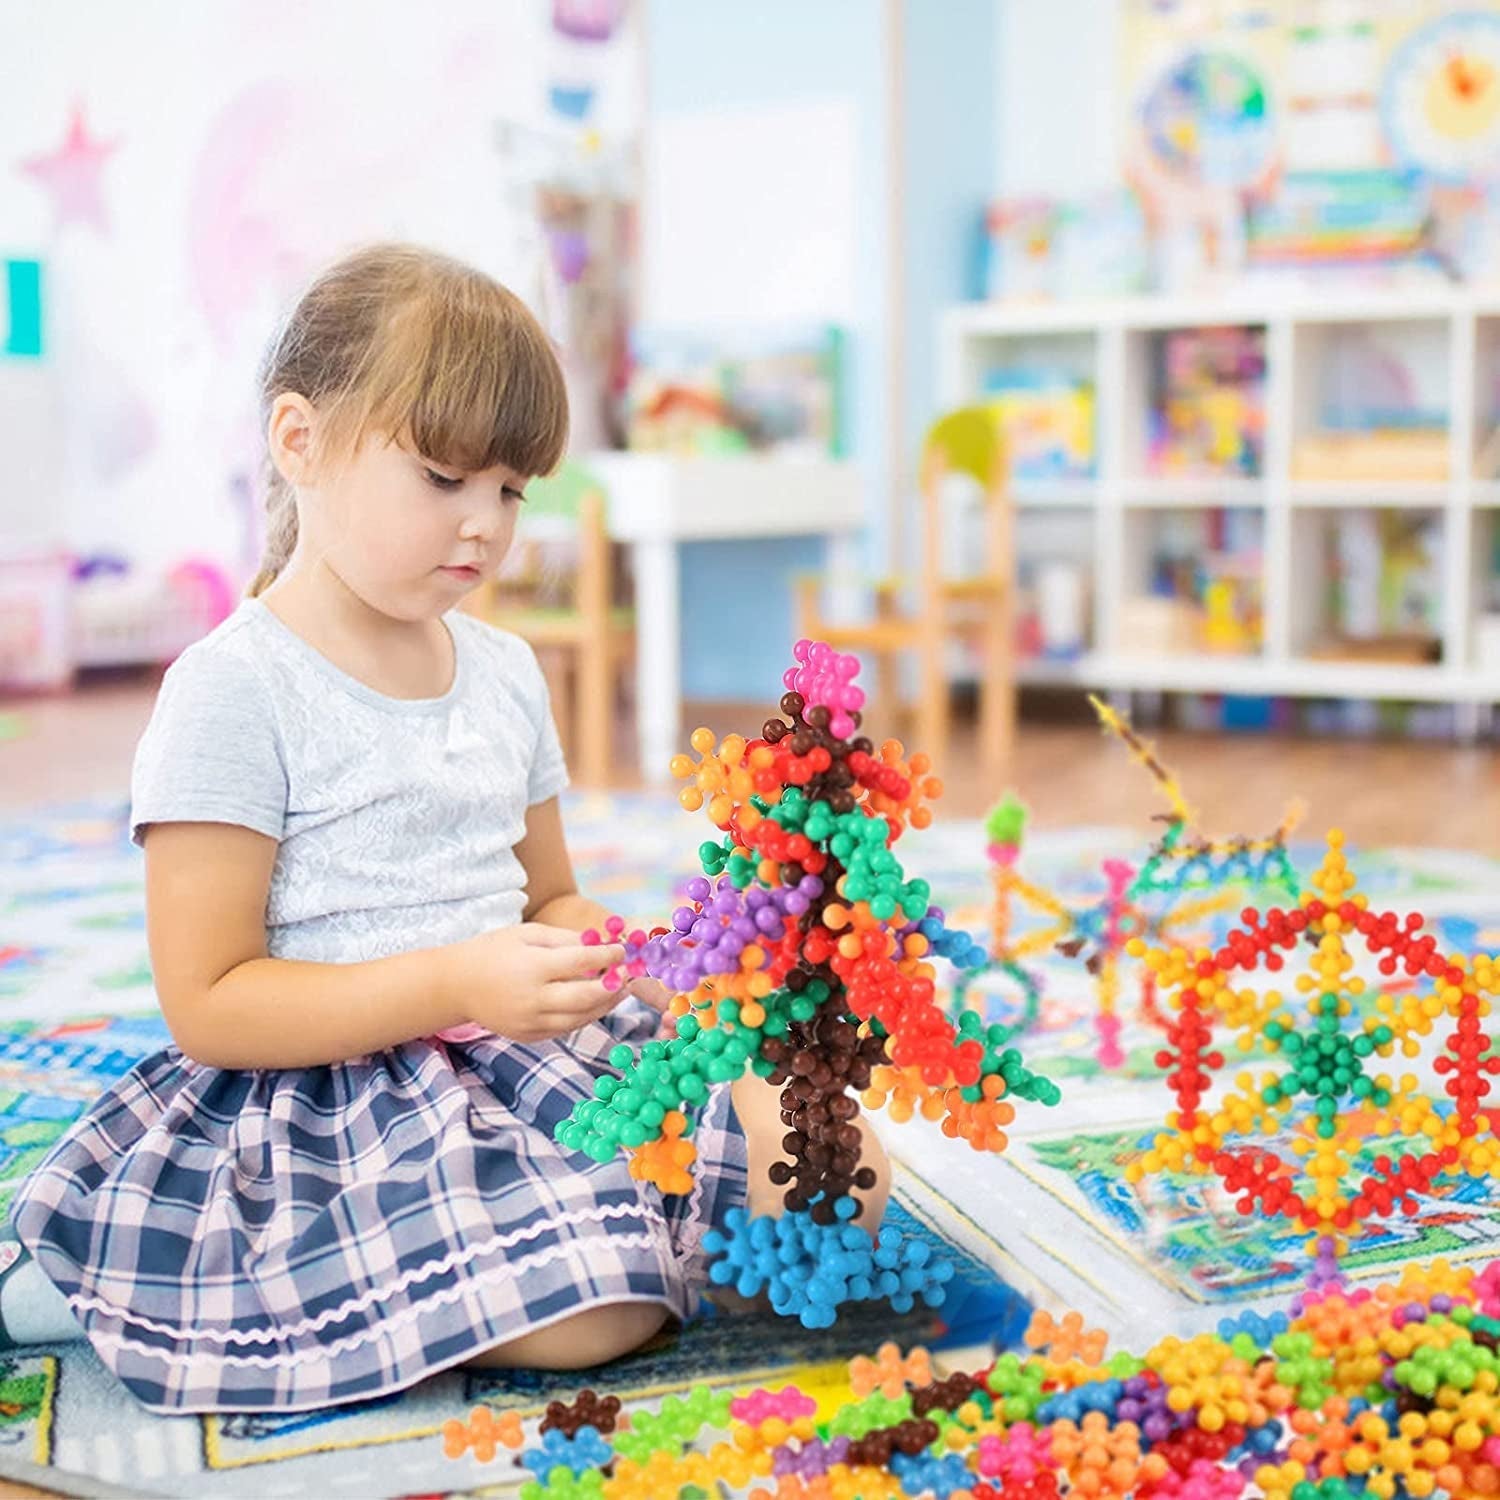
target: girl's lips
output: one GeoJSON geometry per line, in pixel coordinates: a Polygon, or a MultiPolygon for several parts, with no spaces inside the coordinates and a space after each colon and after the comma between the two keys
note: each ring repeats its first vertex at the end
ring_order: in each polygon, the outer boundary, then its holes
{"type": "Polygon", "coordinates": [[[457,566],[445,566],[440,570],[453,577],[465,581],[478,581],[481,575],[480,569],[476,567],[467,565],[457,566]]]}

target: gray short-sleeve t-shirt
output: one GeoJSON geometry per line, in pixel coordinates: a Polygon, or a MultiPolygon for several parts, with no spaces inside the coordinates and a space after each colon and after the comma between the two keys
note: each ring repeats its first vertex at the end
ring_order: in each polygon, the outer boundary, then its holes
{"type": "Polygon", "coordinates": [[[526,810],[560,793],[568,781],[543,677],[532,650],[522,640],[458,612],[445,617],[455,643],[456,671],[449,691],[437,699],[401,700],[382,695],[335,667],[257,600],[248,600],[216,630],[186,651],[170,668],[134,762],[131,826],[138,842],[147,824],[209,820],[244,826],[279,840],[265,915],[270,956],[328,962],[355,962],[460,940],[520,921],[525,903],[525,873],[513,850],[524,835],[526,810]]]}

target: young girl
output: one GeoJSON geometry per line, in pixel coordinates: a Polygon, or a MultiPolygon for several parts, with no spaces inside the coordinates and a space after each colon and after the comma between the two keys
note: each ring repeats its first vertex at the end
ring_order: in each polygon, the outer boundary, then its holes
{"type": "MultiPolygon", "coordinates": [[[[454,609],[505,557],[530,477],[552,471],[564,451],[567,421],[562,374],[541,328],[512,294],[477,272],[414,248],[377,247],[334,265],[304,295],[268,356],[261,389],[273,477],[269,553],[250,600],[171,668],[136,758],[131,828],[146,850],[148,934],[156,987],[175,1042],[112,1088],[24,1185],[13,1212],[18,1234],[106,1362],[145,1404],[162,1412],[306,1407],[375,1396],[462,1361],[579,1368],[625,1353],[697,1304],[703,1231],[746,1194],[747,1148],[759,1182],[781,1149],[777,1093],[754,1078],[716,1092],[699,1117],[695,1189],[675,1198],[631,1178],[623,1156],[602,1165],[557,1146],[552,1132],[606,1069],[611,1046],[653,1036],[660,1019],[639,997],[607,992],[600,976],[623,952],[579,941],[607,913],[577,894],[558,809],[566,774],[538,663],[526,644],[454,609]]],[[[751,1208],[775,1207],[768,1181],[751,1208]]]]}

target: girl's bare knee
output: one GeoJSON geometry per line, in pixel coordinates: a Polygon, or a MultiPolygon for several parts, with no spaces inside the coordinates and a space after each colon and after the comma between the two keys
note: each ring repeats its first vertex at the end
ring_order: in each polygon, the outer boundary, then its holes
{"type": "Polygon", "coordinates": [[[469,1363],[476,1367],[521,1367],[558,1370],[579,1369],[611,1361],[638,1348],[663,1327],[669,1312],[662,1304],[646,1302],[626,1302],[593,1307],[480,1353],[469,1363]]]}

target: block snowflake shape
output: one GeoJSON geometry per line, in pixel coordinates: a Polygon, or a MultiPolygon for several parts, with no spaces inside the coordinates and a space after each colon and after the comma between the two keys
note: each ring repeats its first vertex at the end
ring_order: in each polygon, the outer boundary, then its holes
{"type": "Polygon", "coordinates": [[[925,881],[907,875],[893,848],[905,831],[927,827],[942,786],[926,756],[861,735],[854,665],[815,642],[799,642],[788,682],[802,683],[821,703],[790,687],[756,739],[695,730],[691,749],[671,762],[685,810],[704,810],[720,835],[699,847],[701,869],[668,924],[628,950],[628,958],[674,991],[675,1035],[610,1055],[619,1076],[607,1076],[556,1130],[559,1143],[604,1161],[622,1149],[632,1156],[631,1172],[671,1192],[685,1191],[695,1160],[692,1125],[711,1088],[753,1072],[779,1091],[788,1161],[773,1166],[771,1181],[785,1190],[783,1222],[773,1227],[742,1214],[714,1233],[722,1280],[772,1289],[774,1304],[812,1326],[825,1326],[842,1302],[876,1296],[939,1303],[953,1267],[858,1221],[875,1172],[860,1163],[859,1109],[888,1103],[898,1120],[918,1110],[978,1150],[999,1151],[1016,1102],[1056,1103],[1057,1086],[1029,1072],[1002,1026],[989,1026],[972,1010],[950,1017],[938,1000],[936,959],[961,970],[986,961],[971,937],[948,926],[925,881]]]}
{"type": "Polygon", "coordinates": [[[1500,992],[1500,967],[1489,957],[1443,956],[1420,914],[1375,913],[1357,887],[1335,830],[1322,863],[1296,908],[1245,909],[1239,924],[1215,952],[1131,946],[1154,974],[1175,1014],[1159,1059],[1179,1105],[1149,1151],[1126,1171],[1132,1181],[1165,1169],[1216,1175],[1235,1198],[1239,1212],[1286,1216],[1319,1235],[1343,1236],[1372,1217],[1417,1213],[1417,1195],[1447,1173],[1488,1174],[1500,1158],[1487,1099],[1500,1064],[1487,1024],[1493,997],[1500,992]],[[1242,1072],[1220,1093],[1226,1038],[1243,1053],[1261,1045],[1286,1061],[1280,1071],[1242,1072]],[[1379,1065],[1398,1050],[1408,1059],[1426,1058],[1447,1099],[1441,1110],[1413,1072],[1394,1076],[1379,1065]],[[1308,959],[1292,997],[1244,981],[1257,973],[1276,974],[1297,953],[1308,959]],[[1387,990],[1356,973],[1361,948],[1384,978],[1401,981],[1387,990]]]}

